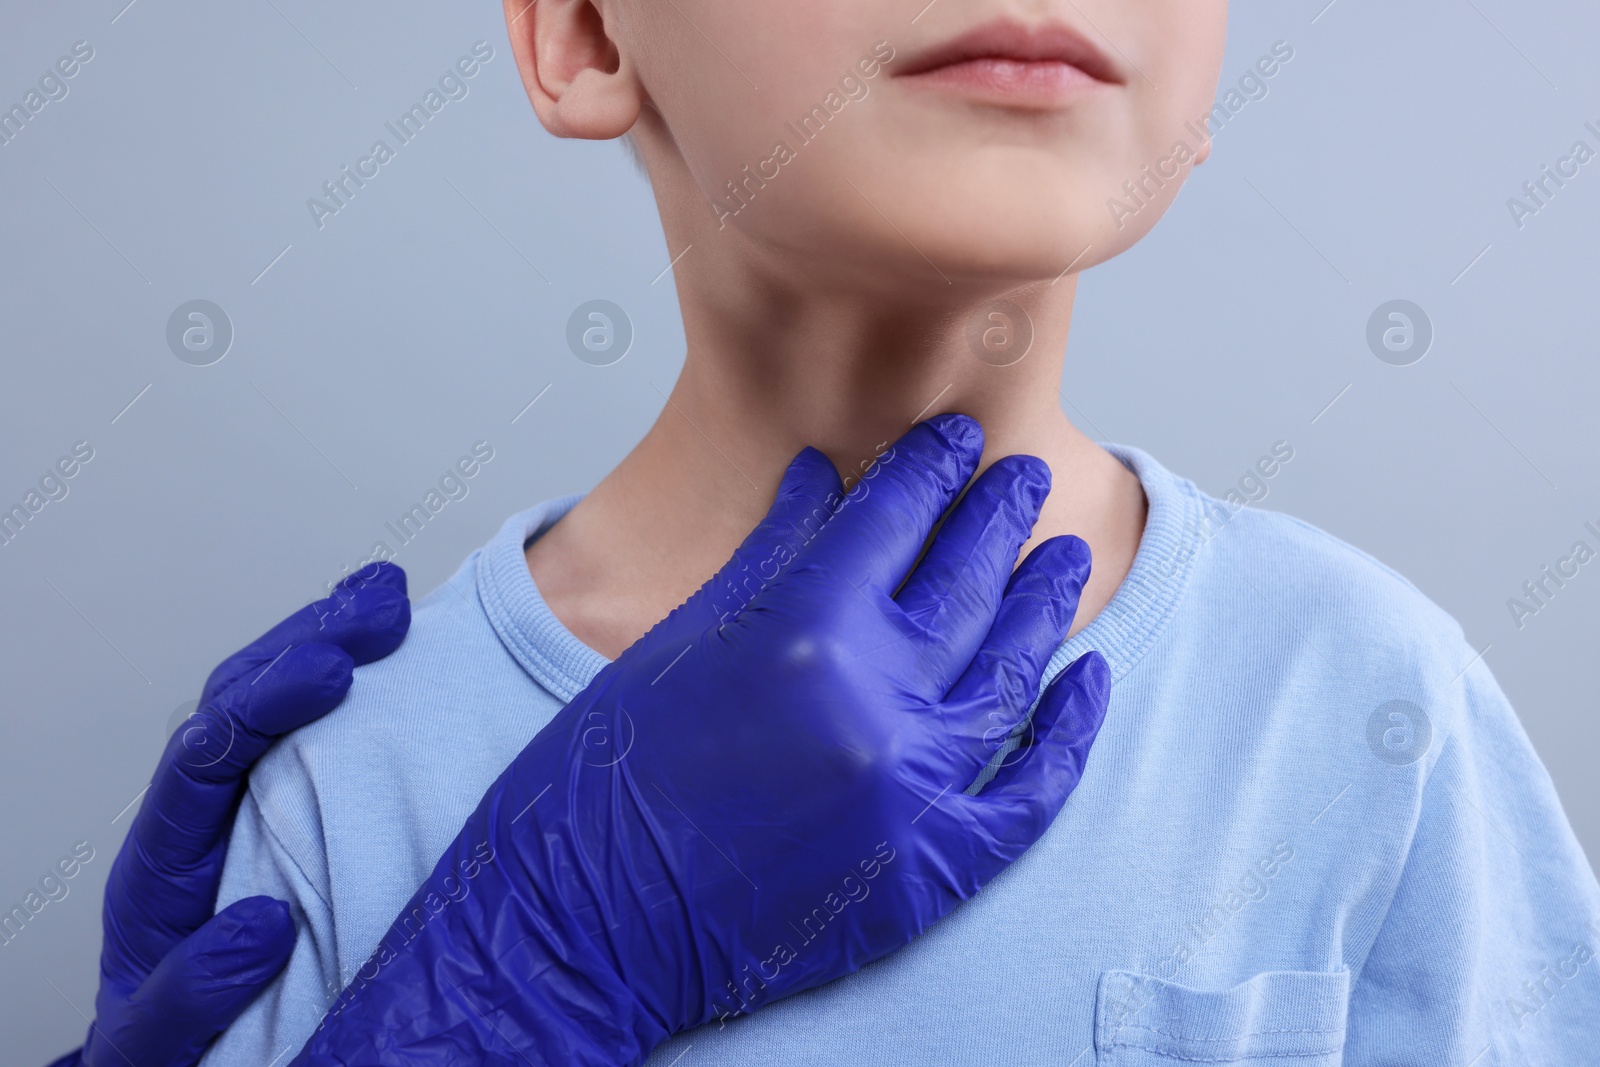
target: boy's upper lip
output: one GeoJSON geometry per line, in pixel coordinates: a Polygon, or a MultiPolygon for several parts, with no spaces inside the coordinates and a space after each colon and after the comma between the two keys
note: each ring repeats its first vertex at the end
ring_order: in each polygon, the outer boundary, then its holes
{"type": "Polygon", "coordinates": [[[902,63],[895,65],[894,73],[897,77],[921,74],[943,67],[979,59],[1006,59],[1023,62],[1059,62],[1075,67],[1097,80],[1120,85],[1125,79],[1110,58],[1076,29],[1062,22],[1052,21],[1031,25],[1009,18],[1000,18],[973,28],[948,41],[913,53],[902,63]]]}

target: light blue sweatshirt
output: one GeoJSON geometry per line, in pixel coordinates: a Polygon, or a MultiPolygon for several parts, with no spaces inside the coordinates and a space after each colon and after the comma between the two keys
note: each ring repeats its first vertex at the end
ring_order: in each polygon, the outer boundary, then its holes
{"type": "MultiPolygon", "coordinates": [[[[650,1057],[652,1067],[1027,1065],[1423,1065],[1571,1067],[1600,1061],[1600,890],[1565,819],[1550,780],[1490,671],[1450,617],[1389,568],[1302,521],[1211,499],[1134,447],[1105,446],[1140,477],[1150,506],[1135,564],[1106,609],[1056,653],[1047,678],[1091,647],[1103,653],[1113,672],[1112,704],[1080,785],[1045,838],[993,883],[907,948],[833,984],[673,1038],[650,1057]]],[[[212,1048],[206,1067],[274,1067],[299,1050],[503,767],[607,663],[552,616],[526,569],[524,547],[577,503],[567,497],[516,514],[450,581],[417,603],[409,638],[391,657],[361,669],[343,706],[278,744],[255,770],[233,832],[219,905],[264,892],[292,902],[300,938],[287,971],[212,1048]]]]}

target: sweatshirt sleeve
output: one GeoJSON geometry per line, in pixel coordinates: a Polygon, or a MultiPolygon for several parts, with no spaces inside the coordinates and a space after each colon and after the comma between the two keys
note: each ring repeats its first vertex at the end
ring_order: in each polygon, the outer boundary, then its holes
{"type": "Polygon", "coordinates": [[[308,1040],[341,987],[336,959],[333,917],[324,890],[319,889],[263,813],[262,805],[252,790],[243,800],[231,834],[217,905],[218,909],[247,896],[268,895],[288,902],[297,930],[294,950],[286,968],[213,1044],[202,1062],[203,1067],[282,1067],[308,1040]]]}
{"type": "Polygon", "coordinates": [[[1489,669],[1479,662],[1458,683],[1466,692],[1455,694],[1458,716],[1423,787],[1414,835],[1390,908],[1352,990],[1345,1063],[1357,1067],[1439,1064],[1510,1067],[1591,1062],[1600,1029],[1600,889],[1564,814],[1549,776],[1489,669]]]}

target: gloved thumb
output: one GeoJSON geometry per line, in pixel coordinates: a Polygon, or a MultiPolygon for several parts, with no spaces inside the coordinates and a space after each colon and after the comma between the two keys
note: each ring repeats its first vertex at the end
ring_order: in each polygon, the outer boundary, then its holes
{"type": "Polygon", "coordinates": [[[284,968],[294,948],[295,930],[288,905],[269,896],[240,899],[217,914],[172,949],[129,1000],[110,1034],[92,1028],[84,1056],[86,1063],[121,1063],[127,1056],[142,1067],[189,1067],[198,1062],[211,1040],[228,1027],[284,968]],[[112,1048],[96,1050],[95,1046],[103,1040],[112,1048]]]}

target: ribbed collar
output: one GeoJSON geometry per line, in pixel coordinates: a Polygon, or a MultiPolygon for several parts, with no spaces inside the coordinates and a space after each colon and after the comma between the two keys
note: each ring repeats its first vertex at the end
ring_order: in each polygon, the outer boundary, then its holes
{"type": "Polygon", "coordinates": [[[525,545],[550,528],[582,499],[582,493],[547,501],[508,518],[494,538],[482,550],[477,571],[477,586],[486,614],[508,651],[539,684],[564,703],[571,701],[610,660],[579,641],[552,613],[532,579],[525,557],[525,545]]]}
{"type": "Polygon", "coordinates": [[[1197,552],[1204,542],[1202,532],[1205,510],[1203,493],[1190,480],[1178,477],[1141,449],[1102,441],[1101,446],[1127,466],[1141,481],[1148,503],[1146,523],[1133,564],[1110,601],[1091,622],[1059,648],[1046,668],[1046,682],[1089,649],[1097,650],[1107,659],[1113,685],[1127,675],[1156,641],[1183,597],[1197,552]]]}
{"type": "MultiPolygon", "coordinates": [[[[1204,499],[1193,482],[1176,476],[1139,448],[1112,443],[1101,444],[1141,480],[1148,503],[1146,524],[1133,565],[1113,597],[1097,617],[1058,649],[1046,670],[1046,682],[1087,650],[1098,650],[1107,660],[1114,684],[1128,674],[1154,644],[1182,598],[1202,537],[1204,499]]],[[[537,588],[525,562],[525,545],[551,527],[582,499],[581,494],[549,500],[510,517],[481,553],[477,573],[478,591],[487,616],[509,652],[538,683],[563,702],[571,701],[610,660],[580,642],[552,613],[537,588]]]]}

